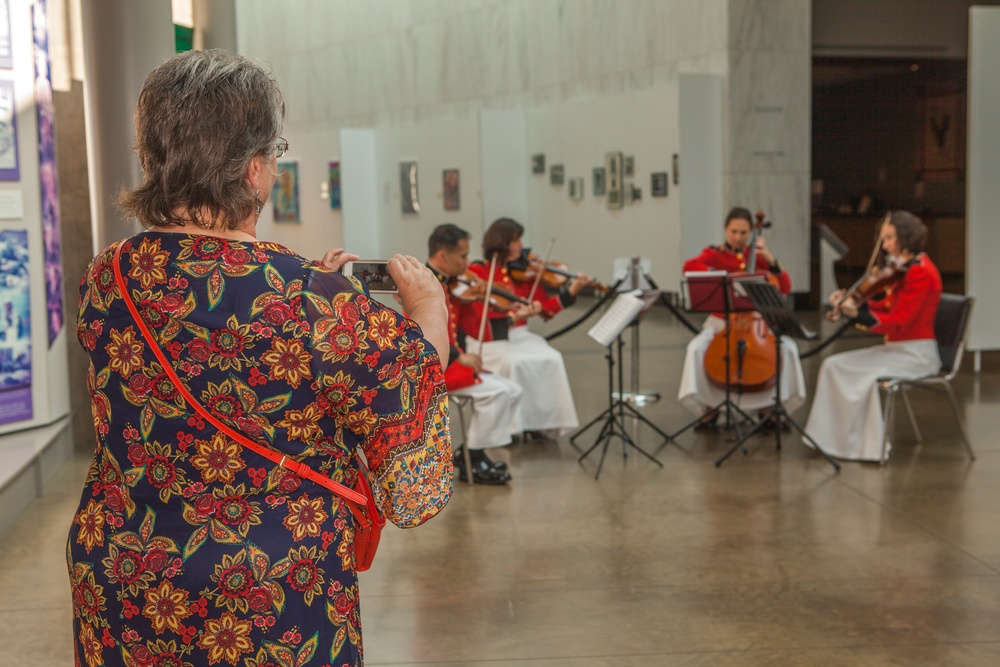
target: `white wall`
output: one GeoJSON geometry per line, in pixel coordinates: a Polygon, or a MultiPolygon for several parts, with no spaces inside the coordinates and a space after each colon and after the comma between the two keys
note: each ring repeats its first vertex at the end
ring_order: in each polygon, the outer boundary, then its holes
{"type": "Polygon", "coordinates": [[[639,245],[657,258],[652,271],[667,286],[679,272],[678,204],[684,181],[664,199],[650,198],[649,173],[670,169],[670,156],[679,150],[677,134],[677,82],[680,74],[716,74],[725,77],[724,208],[736,204],[763,208],[788,227],[771,245],[791,272],[797,289],[808,290],[809,84],[810,0],[617,0],[368,0],[301,0],[294,3],[242,0],[236,5],[239,50],[271,63],[288,101],[286,132],[302,169],[304,224],[260,227],[262,232],[295,249],[336,243],[340,217],[314,207],[316,176],[326,157],[339,151],[335,132],[342,127],[372,127],[378,132],[379,232],[403,250],[422,253],[427,232],[448,220],[474,231],[503,208],[489,199],[491,175],[480,203],[469,198],[483,188],[481,149],[489,150],[489,137],[475,134],[476,118],[486,111],[523,112],[528,123],[526,154],[545,151],[548,164],[563,162],[567,177],[585,176],[587,194],[581,203],[570,202],[565,187],[555,191],[536,176],[527,176],[527,212],[512,197],[510,213],[528,226],[530,241],[539,248],[556,235],[558,259],[608,278],[613,254],[631,255],[639,245]],[[645,196],[639,204],[613,214],[592,201],[591,173],[610,149],[636,156],[637,182],[645,196]],[[420,161],[422,215],[404,219],[398,212],[398,161],[411,158],[420,161]],[[442,168],[462,169],[462,211],[445,214],[440,205],[442,168]],[[782,108],[782,129],[755,115],[757,108],[770,107],[774,96],[782,108]],[[753,156],[774,153],[774,138],[787,153],[780,164],[753,156]],[[731,81],[730,70],[738,71],[740,82],[731,81]]]}
{"type": "MultiPolygon", "coordinates": [[[[376,168],[380,249],[384,255],[402,252],[422,259],[426,258],[428,236],[437,225],[451,222],[474,234],[473,248],[480,238],[482,208],[480,198],[482,183],[480,168],[479,125],[477,116],[466,116],[461,118],[436,120],[410,124],[379,126],[376,130],[376,168]],[[405,214],[401,213],[399,162],[412,160],[418,161],[418,188],[420,214],[405,214]],[[443,170],[454,168],[460,169],[461,208],[457,211],[445,211],[443,205],[443,170]]],[[[352,196],[345,189],[344,197],[352,196]]]]}
{"type": "Polygon", "coordinates": [[[530,176],[528,187],[530,219],[519,221],[527,227],[526,241],[540,254],[544,252],[550,239],[556,239],[552,257],[569,264],[572,269],[582,271],[606,281],[613,277],[612,267],[614,258],[637,255],[652,258],[651,275],[668,290],[680,279],[679,189],[671,187],[666,198],[651,198],[650,193],[650,173],[671,170],[672,154],[679,152],[678,95],[676,81],[650,89],[574,102],[528,112],[528,154],[544,153],[546,160],[546,174],[530,176]],[[593,197],[592,168],[605,166],[605,151],[619,151],[634,158],[635,174],[631,181],[642,190],[642,199],[619,210],[608,210],[606,196],[593,197]],[[583,176],[585,196],[580,202],[569,199],[569,179],[583,176]],[[550,185],[550,167],[556,164],[564,165],[565,185],[550,185]]]}
{"type": "Polygon", "coordinates": [[[1000,227],[997,223],[996,213],[1000,208],[1000,190],[997,186],[997,176],[1000,172],[1000,130],[995,122],[1000,112],[1000,82],[995,73],[997,63],[1000,59],[1000,8],[977,7],[970,10],[969,87],[968,110],[967,270],[966,277],[967,293],[977,299],[971,316],[969,346],[973,350],[1000,349],[1000,302],[995,293],[1000,280],[1000,265],[996,260],[996,249],[1000,243],[1000,227]]]}

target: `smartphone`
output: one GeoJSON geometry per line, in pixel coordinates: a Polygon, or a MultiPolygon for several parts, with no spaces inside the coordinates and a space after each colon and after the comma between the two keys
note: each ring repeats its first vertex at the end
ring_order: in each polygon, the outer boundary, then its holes
{"type": "Polygon", "coordinates": [[[366,283],[371,293],[394,293],[398,291],[397,285],[388,270],[388,262],[384,260],[356,260],[344,264],[343,271],[345,275],[357,277],[366,283]]]}

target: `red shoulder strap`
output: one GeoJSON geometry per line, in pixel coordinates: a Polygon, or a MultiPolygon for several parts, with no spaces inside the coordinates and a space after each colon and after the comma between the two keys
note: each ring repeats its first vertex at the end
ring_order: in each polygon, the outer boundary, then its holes
{"type": "Polygon", "coordinates": [[[252,440],[233,430],[203,408],[181,381],[140,315],[126,287],[120,268],[120,256],[125,240],[118,243],[114,253],[113,268],[118,289],[124,301],[143,336],[166,373],[185,400],[197,413],[231,439],[304,479],[315,482],[339,496],[362,507],[366,505],[367,497],[315,471],[307,465],[290,458],[271,448],[252,440]]]}

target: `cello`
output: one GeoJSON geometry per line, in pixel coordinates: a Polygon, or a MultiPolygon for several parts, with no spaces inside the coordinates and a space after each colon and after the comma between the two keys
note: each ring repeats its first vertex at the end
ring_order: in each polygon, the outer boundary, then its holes
{"type": "MultiPolygon", "coordinates": [[[[766,390],[775,387],[777,363],[775,337],[761,315],[754,311],[729,313],[725,328],[716,333],[705,354],[705,368],[708,378],[714,385],[724,388],[728,386],[740,393],[766,390]]],[[[764,212],[757,211],[747,246],[748,255],[746,275],[763,275],[756,271],[757,252],[756,243],[762,229],[770,224],[764,221],[764,212]]],[[[766,278],[777,287],[777,278],[769,271],[766,278]]]]}

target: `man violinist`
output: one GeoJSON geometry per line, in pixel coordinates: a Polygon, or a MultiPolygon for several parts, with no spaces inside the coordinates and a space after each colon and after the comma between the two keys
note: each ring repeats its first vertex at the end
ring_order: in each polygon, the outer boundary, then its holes
{"type": "Polygon", "coordinates": [[[939,271],[923,250],[928,229],[917,216],[905,211],[893,211],[885,220],[880,231],[880,242],[895,270],[898,281],[883,293],[859,304],[860,298],[841,289],[830,295],[830,302],[838,312],[855,320],[855,325],[870,332],[884,335],[884,344],[834,354],[825,359],[820,369],[813,403],[806,427],[821,448],[834,457],[850,460],[880,461],[885,426],[877,380],[882,377],[918,377],[937,373],[942,365],[933,328],[942,291],[942,281],[939,271]]]}
{"type": "MultiPolygon", "coordinates": [[[[468,269],[469,233],[451,223],[436,227],[428,241],[428,265],[438,278],[447,296],[450,341],[449,364],[445,373],[446,384],[449,395],[466,396],[472,398],[472,415],[466,436],[473,468],[472,474],[474,482],[484,484],[503,484],[511,479],[506,462],[490,460],[484,449],[507,445],[512,442],[512,434],[521,432],[518,407],[522,396],[522,390],[517,384],[503,377],[484,370],[480,354],[465,351],[463,344],[468,330],[478,333],[479,322],[473,308],[459,297],[465,285],[457,281],[468,269]]],[[[464,457],[456,453],[455,465],[464,477],[464,457]]]]}
{"type": "MultiPolygon", "coordinates": [[[[712,270],[723,270],[730,273],[743,272],[768,272],[776,278],[780,292],[786,295],[792,290],[790,277],[767,246],[762,236],[756,237],[756,266],[749,269],[747,265],[750,253],[748,245],[753,234],[752,216],[748,208],[734,207],[727,215],[724,227],[725,241],[722,245],[706,247],[701,254],[686,261],[683,267],[684,272],[712,270]]],[[[714,408],[725,400],[725,390],[711,383],[705,368],[706,353],[713,339],[725,329],[726,323],[721,314],[712,314],[704,321],[702,331],[688,345],[678,397],[682,404],[702,419],[697,428],[711,427],[718,418],[718,413],[714,408]]],[[[791,412],[801,405],[806,398],[805,382],[795,340],[783,336],[781,342],[782,364],[782,400],[785,408],[791,412]]],[[[768,409],[775,403],[774,389],[737,393],[730,397],[744,411],[768,409]]]]}
{"type": "MultiPolygon", "coordinates": [[[[516,382],[526,394],[520,410],[525,433],[542,442],[577,428],[579,423],[562,355],[542,337],[529,331],[526,320],[529,315],[552,316],[574,302],[578,293],[592,281],[585,275],[580,273],[555,295],[550,296],[539,286],[532,295],[531,281],[516,281],[510,273],[523,257],[523,226],[509,218],[500,218],[493,222],[484,234],[482,245],[484,260],[472,264],[469,269],[483,280],[489,280],[491,259],[495,258],[492,281],[496,285],[532,302],[522,311],[509,314],[491,312],[482,349],[483,361],[493,371],[516,382]]],[[[475,304],[478,312],[482,312],[482,304],[475,304]]]]}

